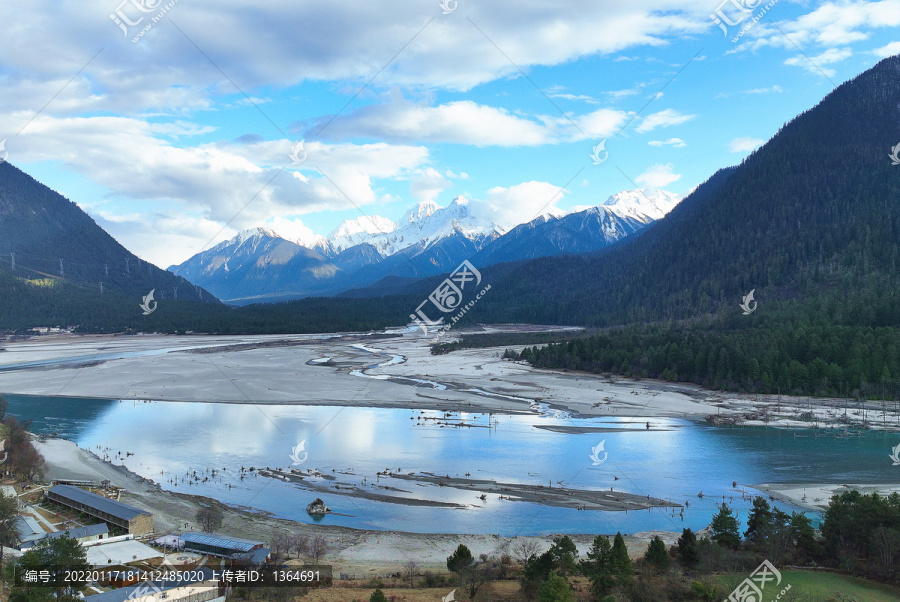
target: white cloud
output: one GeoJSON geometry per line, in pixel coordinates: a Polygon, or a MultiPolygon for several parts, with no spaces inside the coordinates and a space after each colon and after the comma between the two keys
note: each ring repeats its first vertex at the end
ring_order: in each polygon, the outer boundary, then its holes
{"type": "Polygon", "coordinates": [[[826,2],[818,6],[811,12],[801,16],[791,23],[785,24],[786,32],[797,44],[811,42],[824,46],[841,46],[869,38],[869,33],[861,30],[865,28],[892,27],[900,26],[900,2],[893,0],[870,1],[866,0],[844,0],[840,2],[826,2]]]}
{"type": "Polygon", "coordinates": [[[754,150],[765,142],[763,139],[746,137],[739,137],[732,140],[729,144],[729,148],[730,152],[735,153],[748,152],[754,150]]]}
{"type": "Polygon", "coordinates": [[[556,205],[563,197],[565,191],[552,184],[545,182],[530,181],[509,187],[495,187],[489,190],[484,200],[472,201],[478,208],[473,211],[478,215],[485,215],[493,219],[498,225],[507,228],[529,221],[544,213],[551,212],[560,213],[556,205]]]}
{"type": "Polygon", "coordinates": [[[413,197],[420,201],[435,201],[441,193],[453,184],[446,177],[432,167],[427,168],[415,170],[414,174],[410,177],[410,191],[413,197]]]}
{"type": "Polygon", "coordinates": [[[517,116],[504,109],[481,105],[469,100],[463,100],[432,107],[408,102],[369,105],[345,116],[338,117],[325,127],[328,119],[310,126],[306,132],[307,136],[319,135],[338,140],[354,137],[370,138],[399,142],[420,141],[424,142],[469,144],[476,146],[532,146],[547,143],[556,129],[551,125],[517,116]]]}
{"type": "MultiPolygon", "coordinates": [[[[205,105],[209,92],[235,94],[235,86],[256,99],[255,88],[291,86],[306,81],[343,81],[355,92],[378,73],[372,87],[415,86],[463,91],[497,79],[521,76],[509,57],[521,68],[559,65],[590,55],[609,55],[638,46],[664,46],[670,37],[702,33],[707,27],[697,10],[678,0],[654,0],[650,3],[586,3],[570,0],[551,3],[522,0],[512,10],[506,4],[469,3],[464,14],[441,17],[438,4],[409,0],[397,0],[389,4],[336,0],[325,3],[284,2],[248,4],[243,0],[178,3],[136,44],[107,17],[118,7],[107,0],[83,0],[77,3],[52,0],[31,0],[23,3],[0,3],[0,21],[17,25],[4,30],[2,59],[4,71],[11,74],[0,94],[0,106],[36,110],[82,68],[84,72],[54,102],[54,113],[76,107],[80,110],[119,110],[133,114],[149,110],[178,110],[205,105]],[[43,52],[17,52],[13,49],[45,48],[43,52]]],[[[143,15],[129,2],[121,8],[133,20],[143,15]]]]}
{"type": "Polygon", "coordinates": [[[900,54],[900,41],[892,42],[886,45],[876,49],[872,51],[872,54],[884,58],[895,55],[900,54]]]}
{"type": "Polygon", "coordinates": [[[610,91],[606,93],[613,100],[618,100],[630,96],[637,95],[640,91],[637,89],[624,89],[622,90],[610,91]]]}
{"type": "Polygon", "coordinates": [[[589,138],[605,138],[609,137],[618,131],[626,121],[628,117],[627,113],[623,111],[611,109],[600,109],[591,113],[579,117],[575,119],[579,129],[589,138]]]}
{"type": "Polygon", "coordinates": [[[480,147],[493,146],[511,147],[516,146],[534,146],[599,137],[609,137],[618,130],[628,117],[624,111],[604,108],[582,115],[569,117],[542,115],[531,117],[513,114],[505,109],[478,104],[468,99],[434,106],[402,101],[368,106],[344,116],[339,117],[328,123],[328,119],[310,126],[304,131],[307,137],[323,136],[327,138],[340,140],[358,137],[397,142],[445,143],[466,144],[480,147]]]}
{"type": "Polygon", "coordinates": [[[264,226],[273,230],[286,239],[308,247],[313,246],[320,237],[310,228],[304,224],[301,219],[294,217],[276,216],[265,221],[264,226]]]}
{"type": "MultiPolygon", "coordinates": [[[[111,191],[105,203],[94,210],[104,212],[114,237],[130,231],[127,219],[117,220],[116,215],[145,214],[143,226],[159,232],[170,230],[179,219],[188,226],[181,234],[192,242],[180,246],[196,252],[228,221],[236,231],[263,223],[273,215],[303,214],[327,210],[344,210],[377,202],[376,181],[383,179],[402,180],[426,166],[429,160],[428,150],[421,146],[374,144],[328,144],[307,141],[305,147],[309,156],[301,172],[290,169],[291,140],[262,141],[239,144],[225,141],[178,148],[154,136],[154,126],[144,121],[123,117],[55,118],[40,116],[29,125],[28,134],[16,138],[7,145],[15,162],[57,161],[62,166],[111,191]],[[130,199],[127,211],[115,207],[122,199],[130,199]]],[[[145,257],[162,265],[171,260],[167,245],[146,246],[145,257]]],[[[127,243],[140,253],[144,241],[129,238],[127,243]]]]}
{"type": "Polygon", "coordinates": [[[783,88],[778,85],[774,85],[770,87],[756,88],[750,89],[745,91],[745,94],[760,94],[779,93],[783,93],[783,88]]]}
{"type": "Polygon", "coordinates": [[[578,95],[567,93],[556,93],[548,95],[552,98],[561,98],[566,100],[575,101],[581,101],[585,102],[589,104],[598,104],[597,100],[587,95],[578,95]]]}
{"type": "Polygon", "coordinates": [[[648,144],[655,147],[671,146],[674,148],[681,148],[686,146],[686,143],[682,139],[678,138],[670,138],[666,140],[657,140],[649,141],[648,144]]]}
{"type": "MultiPolygon", "coordinates": [[[[805,47],[814,44],[828,49],[870,39],[872,29],[900,26],[900,0],[842,0],[838,2],[829,2],[819,3],[813,11],[800,15],[797,19],[779,21],[777,28],[761,21],[747,34],[751,39],[728,52],[753,51],[768,46],[794,51],[796,46],[805,47]]],[[[774,17],[776,8],[774,8],[766,15],[774,17]]]]}
{"type": "Polygon", "coordinates": [[[696,115],[685,115],[673,109],[665,109],[665,110],[653,113],[644,118],[640,124],[636,129],[637,132],[642,133],[649,132],[659,127],[667,127],[683,123],[693,119],[696,115]]]}
{"type": "Polygon", "coordinates": [[[835,70],[825,67],[827,65],[842,61],[852,56],[852,50],[849,48],[836,49],[832,48],[818,55],[809,57],[805,55],[795,56],[784,61],[785,65],[799,66],[814,74],[821,74],[827,77],[832,77],[836,74],[835,70]]]}
{"type": "Polygon", "coordinates": [[[673,173],[673,163],[667,163],[665,164],[656,164],[651,166],[641,174],[634,178],[636,182],[646,187],[655,188],[662,188],[682,178],[681,174],[677,174],[673,173]]]}

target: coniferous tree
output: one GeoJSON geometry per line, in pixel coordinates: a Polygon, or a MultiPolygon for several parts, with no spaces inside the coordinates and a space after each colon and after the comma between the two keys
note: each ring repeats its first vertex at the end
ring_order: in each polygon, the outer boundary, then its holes
{"type": "Polygon", "coordinates": [[[554,542],[549,550],[554,560],[555,566],[559,574],[564,575],[571,573],[575,566],[578,555],[577,549],[573,541],[567,536],[554,538],[554,542]]]}
{"type": "Polygon", "coordinates": [[[611,549],[610,558],[613,573],[616,575],[618,581],[625,586],[632,584],[634,572],[632,562],[629,556],[623,537],[620,532],[617,532],[611,549]]]}
{"type": "Polygon", "coordinates": [[[747,520],[747,528],[744,535],[747,540],[754,544],[759,544],[770,534],[773,524],[773,514],[767,500],[761,496],[756,496],[753,501],[751,510],[749,512],[747,520]]]}
{"type": "Polygon", "coordinates": [[[732,548],[736,548],[740,543],[740,539],[738,522],[731,509],[724,501],[721,505],[717,505],[718,511],[713,517],[710,528],[711,532],[711,539],[721,545],[732,548]]]}
{"type": "Polygon", "coordinates": [[[670,557],[666,546],[663,540],[658,536],[654,536],[651,540],[645,553],[644,558],[647,563],[658,569],[665,570],[670,566],[670,557]]]}
{"type": "Polygon", "coordinates": [[[546,580],[540,586],[538,592],[538,598],[540,602],[575,602],[570,585],[564,576],[551,572],[546,580]]]}
{"type": "Polygon", "coordinates": [[[615,584],[612,557],[612,547],[607,536],[597,535],[594,540],[585,560],[581,562],[582,571],[590,581],[592,594],[599,599],[609,594],[615,584]]]}
{"type": "Polygon", "coordinates": [[[451,572],[458,573],[470,567],[474,564],[474,559],[470,550],[464,544],[460,544],[451,556],[448,557],[446,563],[448,568],[451,572]]]}
{"type": "Polygon", "coordinates": [[[682,534],[677,541],[675,549],[678,558],[681,565],[688,569],[693,569],[699,562],[699,555],[698,542],[696,536],[690,528],[684,528],[682,534]]]}

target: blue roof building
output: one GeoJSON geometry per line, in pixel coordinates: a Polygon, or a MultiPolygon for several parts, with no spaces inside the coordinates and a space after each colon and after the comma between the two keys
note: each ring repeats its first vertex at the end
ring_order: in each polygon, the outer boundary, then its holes
{"type": "Polygon", "coordinates": [[[268,558],[269,552],[264,542],[244,539],[234,537],[212,534],[192,532],[186,532],[180,537],[184,542],[184,550],[231,559],[250,560],[263,562],[268,558]]]}

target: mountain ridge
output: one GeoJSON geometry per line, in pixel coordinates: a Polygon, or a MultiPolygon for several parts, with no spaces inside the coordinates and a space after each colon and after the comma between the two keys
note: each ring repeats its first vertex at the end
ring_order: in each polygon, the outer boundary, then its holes
{"type": "Polygon", "coordinates": [[[493,221],[480,218],[472,212],[468,200],[458,195],[445,208],[432,201],[420,202],[406,211],[399,224],[378,216],[364,216],[343,222],[327,237],[307,248],[263,226],[247,230],[169,269],[191,280],[204,284],[230,303],[264,302],[316,295],[333,295],[348,290],[361,288],[392,276],[404,278],[426,277],[451,270],[464,259],[476,258],[483,265],[539,256],[594,251],[642,229],[676,205],[680,198],[672,193],[650,189],[619,192],[607,198],[601,205],[577,213],[538,216],[532,224],[542,220],[551,225],[540,228],[541,244],[528,246],[528,229],[522,230],[520,225],[506,231],[493,221]],[[583,217],[586,223],[576,224],[583,217]]]}

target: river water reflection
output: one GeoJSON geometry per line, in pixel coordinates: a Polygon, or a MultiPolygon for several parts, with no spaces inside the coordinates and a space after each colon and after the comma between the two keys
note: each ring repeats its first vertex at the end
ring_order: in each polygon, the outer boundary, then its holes
{"type": "MultiPolygon", "coordinates": [[[[750,504],[731,484],[752,494],[749,484],[781,482],[896,483],[900,471],[887,457],[898,435],[872,432],[858,438],[796,437],[789,430],[716,428],[681,420],[650,418],[650,431],[642,419],[494,415],[490,429],[484,413],[452,415],[478,427],[439,426],[440,412],[350,407],[117,401],[7,395],[12,415],[33,419],[32,431],[57,434],[161,484],[164,489],[209,496],[231,504],[251,506],[283,517],[310,522],[304,506],[319,496],[335,511],[321,522],[359,528],[420,532],[526,534],[553,533],[605,533],[706,528],[722,497],[735,506],[743,523],[750,504]],[[499,499],[495,494],[482,501],[475,492],[375,477],[385,469],[430,473],[529,484],[617,490],[689,503],[682,516],[662,509],[625,512],[581,511],[499,499]],[[406,490],[398,495],[465,504],[465,509],[430,508],[357,499],[338,493],[317,494],[299,486],[246,472],[241,480],[240,467],[289,468],[306,454],[304,462],[293,468],[314,468],[351,484],[378,483],[406,490]],[[574,425],[613,429],[589,434],[562,433],[537,427],[574,425]],[[595,466],[590,450],[603,440],[606,460],[595,466]],[[208,482],[189,485],[183,478],[195,471],[208,482]],[[299,442],[304,442],[302,453],[290,457],[299,442]]],[[[797,509],[778,502],[785,511],[797,509]]]]}

